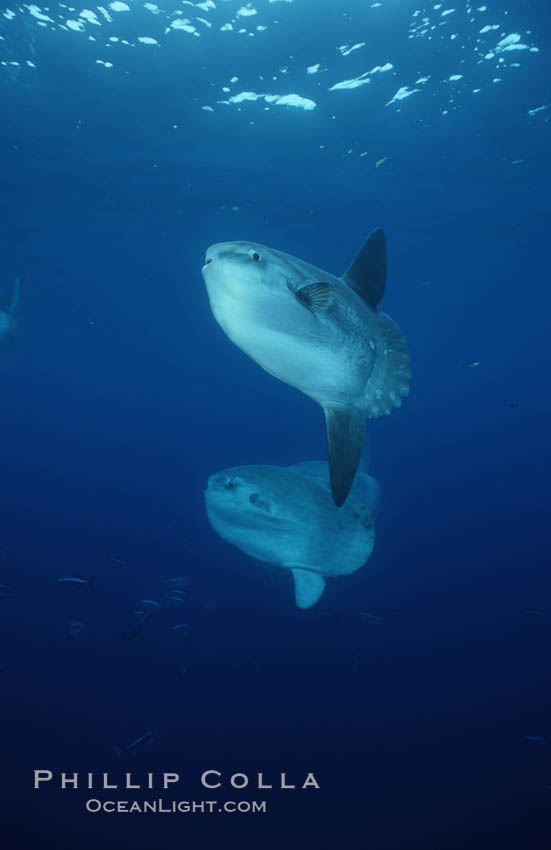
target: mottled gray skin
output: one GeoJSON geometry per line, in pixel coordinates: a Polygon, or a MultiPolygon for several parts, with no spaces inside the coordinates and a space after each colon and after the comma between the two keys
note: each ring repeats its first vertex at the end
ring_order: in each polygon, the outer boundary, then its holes
{"type": "Polygon", "coordinates": [[[338,277],[294,257],[259,244],[246,242],[231,242],[214,245],[207,250],[207,259],[211,260],[202,270],[214,316],[229,338],[269,373],[307,394],[322,406],[329,402],[354,405],[367,412],[372,394],[368,383],[374,367],[380,333],[377,312],[370,307],[338,277]],[[335,294],[334,301],[328,309],[316,314],[305,308],[293,294],[307,284],[321,280],[332,285],[335,294]],[[257,252],[261,258],[259,262],[252,260],[250,254],[257,252]]]}

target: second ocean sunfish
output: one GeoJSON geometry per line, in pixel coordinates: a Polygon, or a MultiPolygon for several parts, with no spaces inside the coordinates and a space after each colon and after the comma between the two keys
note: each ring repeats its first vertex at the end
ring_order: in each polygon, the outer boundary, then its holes
{"type": "Polygon", "coordinates": [[[379,485],[372,477],[360,471],[345,506],[340,511],[335,505],[331,496],[327,462],[309,461],[286,468],[264,465],[234,467],[210,476],[205,496],[207,515],[212,526],[221,537],[258,561],[262,561],[291,571],[294,580],[296,604],[301,608],[309,608],[319,600],[325,587],[325,578],[346,575],[356,571],[368,560],[374,545],[374,522],[379,500],[379,485]]]}

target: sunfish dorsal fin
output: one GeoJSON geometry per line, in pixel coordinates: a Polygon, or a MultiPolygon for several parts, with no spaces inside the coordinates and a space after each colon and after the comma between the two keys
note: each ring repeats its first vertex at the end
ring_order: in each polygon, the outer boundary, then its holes
{"type": "Polygon", "coordinates": [[[377,306],[383,296],[385,289],[387,264],[386,255],[386,240],[382,228],[376,228],[369,236],[351,265],[342,277],[343,281],[347,284],[365,301],[373,308],[377,306]]]}
{"type": "Polygon", "coordinates": [[[331,487],[334,502],[339,508],[343,505],[352,486],[362,453],[365,431],[365,414],[350,405],[326,405],[324,409],[326,420],[327,434],[329,450],[329,463],[331,487]]]}
{"type": "Polygon", "coordinates": [[[293,575],[295,588],[295,598],[297,606],[302,609],[308,608],[315,604],[321,596],[325,588],[325,578],[320,574],[312,571],[299,568],[292,568],[291,571],[293,575]]]}
{"type": "Polygon", "coordinates": [[[19,279],[15,277],[15,280],[7,286],[5,290],[0,295],[0,311],[10,313],[14,310],[18,300],[19,290],[19,279]]]}

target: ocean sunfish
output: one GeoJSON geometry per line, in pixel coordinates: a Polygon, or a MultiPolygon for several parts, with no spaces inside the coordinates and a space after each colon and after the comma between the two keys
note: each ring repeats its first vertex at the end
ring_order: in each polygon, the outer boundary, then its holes
{"type": "Polygon", "coordinates": [[[405,339],[397,325],[376,307],[384,294],[386,278],[386,243],[383,231],[379,228],[370,235],[352,264],[342,277],[337,277],[285,253],[251,242],[231,242],[215,244],[208,249],[202,271],[214,317],[231,340],[267,372],[309,396],[323,408],[326,421],[332,494],[336,504],[342,507],[352,485],[362,451],[366,419],[384,416],[400,406],[409,392],[411,378],[409,353],[405,339]]]}
{"type": "Polygon", "coordinates": [[[214,530],[225,540],[256,559],[291,571],[294,581],[296,603],[301,609],[309,608],[319,600],[325,587],[325,578],[349,574],[359,569],[369,558],[374,544],[374,520],[379,500],[379,486],[375,479],[361,471],[357,475],[349,499],[342,509],[337,508],[332,500],[328,466],[325,461],[312,461],[289,467],[261,465],[242,466],[224,470],[210,476],[205,496],[207,515],[214,530]]]}
{"type": "Polygon", "coordinates": [[[9,347],[15,339],[16,329],[16,324],[12,314],[17,303],[19,292],[19,281],[17,278],[0,293],[0,349],[5,349],[9,347]]]}

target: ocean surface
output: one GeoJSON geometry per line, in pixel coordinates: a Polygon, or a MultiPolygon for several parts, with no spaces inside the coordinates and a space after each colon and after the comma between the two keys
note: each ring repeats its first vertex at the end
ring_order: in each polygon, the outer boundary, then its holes
{"type": "Polygon", "coordinates": [[[416,0],[217,0],[149,3],[116,1],[103,6],[3,4],[0,14],[0,292],[19,276],[16,341],[0,354],[0,632],[0,842],[4,850],[59,850],[366,846],[376,850],[542,850],[551,846],[551,586],[549,574],[550,378],[549,198],[551,9],[547,0],[487,0],[420,3],[416,0]],[[382,308],[400,325],[412,353],[412,391],[399,410],[368,425],[369,469],[383,489],[372,556],[355,574],[328,581],[323,598],[309,610],[297,609],[288,572],[266,569],[216,535],[205,514],[204,492],[211,473],[242,464],[288,465],[327,457],[322,411],[309,398],[266,374],[226,337],[212,316],[201,272],[207,246],[220,241],[249,240],[277,248],[340,276],[377,225],[387,234],[389,271],[382,308]],[[268,801],[264,813],[91,813],[85,806],[91,800],[268,801]],[[136,785],[152,772],[152,790],[87,790],[87,773],[120,785],[129,770],[136,785]],[[221,772],[223,788],[209,792],[199,782],[205,769],[221,772]],[[258,790],[257,773],[277,787],[282,771],[297,790],[258,790]],[[166,578],[185,577],[182,599],[167,596],[166,578]],[[155,729],[151,744],[132,755],[123,748],[155,729]],[[79,774],[79,789],[61,788],[60,773],[79,774]],[[249,787],[237,791],[229,783],[235,772],[249,776],[249,787]],[[62,576],[93,580],[93,586],[60,586],[62,576]],[[51,770],[52,779],[33,789],[34,770],[51,770]],[[179,772],[181,782],[162,789],[162,772],[179,772]],[[321,788],[298,789],[310,771],[321,788]],[[150,615],[132,639],[138,610],[150,615]]]}

